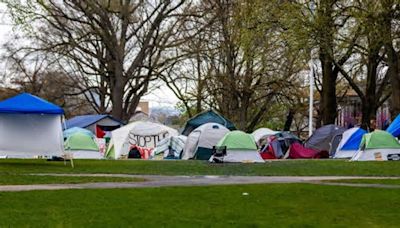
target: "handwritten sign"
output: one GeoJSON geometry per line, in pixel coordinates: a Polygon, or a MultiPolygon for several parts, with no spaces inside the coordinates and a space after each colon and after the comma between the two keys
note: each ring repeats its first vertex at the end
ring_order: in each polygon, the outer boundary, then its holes
{"type": "Polygon", "coordinates": [[[167,131],[163,131],[156,135],[141,135],[130,132],[128,138],[129,136],[129,143],[132,145],[136,145],[142,147],[153,148],[157,147],[157,143],[163,139],[168,137],[169,136],[169,132],[167,131]]]}

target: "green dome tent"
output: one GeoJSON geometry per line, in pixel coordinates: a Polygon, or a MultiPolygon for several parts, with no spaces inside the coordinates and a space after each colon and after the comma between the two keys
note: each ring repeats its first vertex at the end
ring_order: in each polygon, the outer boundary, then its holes
{"type": "Polygon", "coordinates": [[[375,132],[369,133],[364,135],[360,144],[360,148],[358,152],[353,156],[352,160],[358,160],[362,161],[369,160],[390,160],[395,157],[400,157],[400,144],[396,138],[394,138],[389,132],[378,130],[373,131],[375,132]]]}
{"type": "Polygon", "coordinates": [[[236,130],[236,128],[233,123],[218,113],[212,110],[208,110],[197,115],[187,121],[183,131],[182,134],[187,136],[195,129],[204,124],[209,123],[217,123],[222,125],[230,130],[236,130]]]}
{"type": "Polygon", "coordinates": [[[84,158],[91,159],[98,159],[102,158],[101,154],[100,154],[98,146],[94,140],[93,138],[86,134],[79,132],[78,132],[69,136],[66,140],[64,144],[64,148],[66,152],[71,152],[73,156],[74,159],[84,158]]]}
{"type": "MultiPolygon", "coordinates": [[[[223,162],[264,162],[264,161],[257,150],[257,147],[254,140],[253,136],[244,132],[236,130],[237,131],[232,131],[226,134],[217,144],[217,148],[226,147],[226,154],[223,158],[223,162]]],[[[215,158],[212,156],[209,161],[211,161],[215,158]]]]}
{"type": "Polygon", "coordinates": [[[257,145],[256,147],[255,141],[252,135],[244,133],[245,132],[239,131],[234,131],[227,133],[217,144],[218,147],[226,146],[228,150],[257,150],[257,145]]]}

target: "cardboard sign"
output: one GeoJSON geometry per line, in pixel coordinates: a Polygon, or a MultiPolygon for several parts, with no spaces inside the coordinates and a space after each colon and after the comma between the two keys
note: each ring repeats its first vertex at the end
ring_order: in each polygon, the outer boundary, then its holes
{"type": "Polygon", "coordinates": [[[374,154],[375,160],[380,161],[384,160],[382,159],[382,155],[381,152],[377,152],[375,153],[374,154]]]}

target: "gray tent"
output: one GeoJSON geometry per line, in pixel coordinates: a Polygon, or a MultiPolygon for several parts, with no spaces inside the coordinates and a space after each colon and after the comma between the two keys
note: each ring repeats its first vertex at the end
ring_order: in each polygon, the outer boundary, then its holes
{"type": "Polygon", "coordinates": [[[331,146],[332,140],[343,134],[343,133],[346,129],[342,127],[331,124],[330,125],[326,125],[316,130],[310,138],[305,142],[305,146],[306,148],[310,148],[319,151],[325,151],[329,152],[331,148],[331,146]]]}

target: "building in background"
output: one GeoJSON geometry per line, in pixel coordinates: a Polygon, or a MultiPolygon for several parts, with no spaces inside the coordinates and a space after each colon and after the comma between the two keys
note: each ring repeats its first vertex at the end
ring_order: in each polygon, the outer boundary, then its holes
{"type": "MultiPolygon", "coordinates": [[[[338,112],[336,124],[348,128],[360,125],[362,117],[362,107],[361,100],[357,94],[353,90],[349,90],[346,95],[338,100],[338,112]]],[[[389,102],[387,101],[380,107],[379,107],[376,113],[376,128],[380,129],[384,129],[389,125],[390,119],[389,102]]]]}

